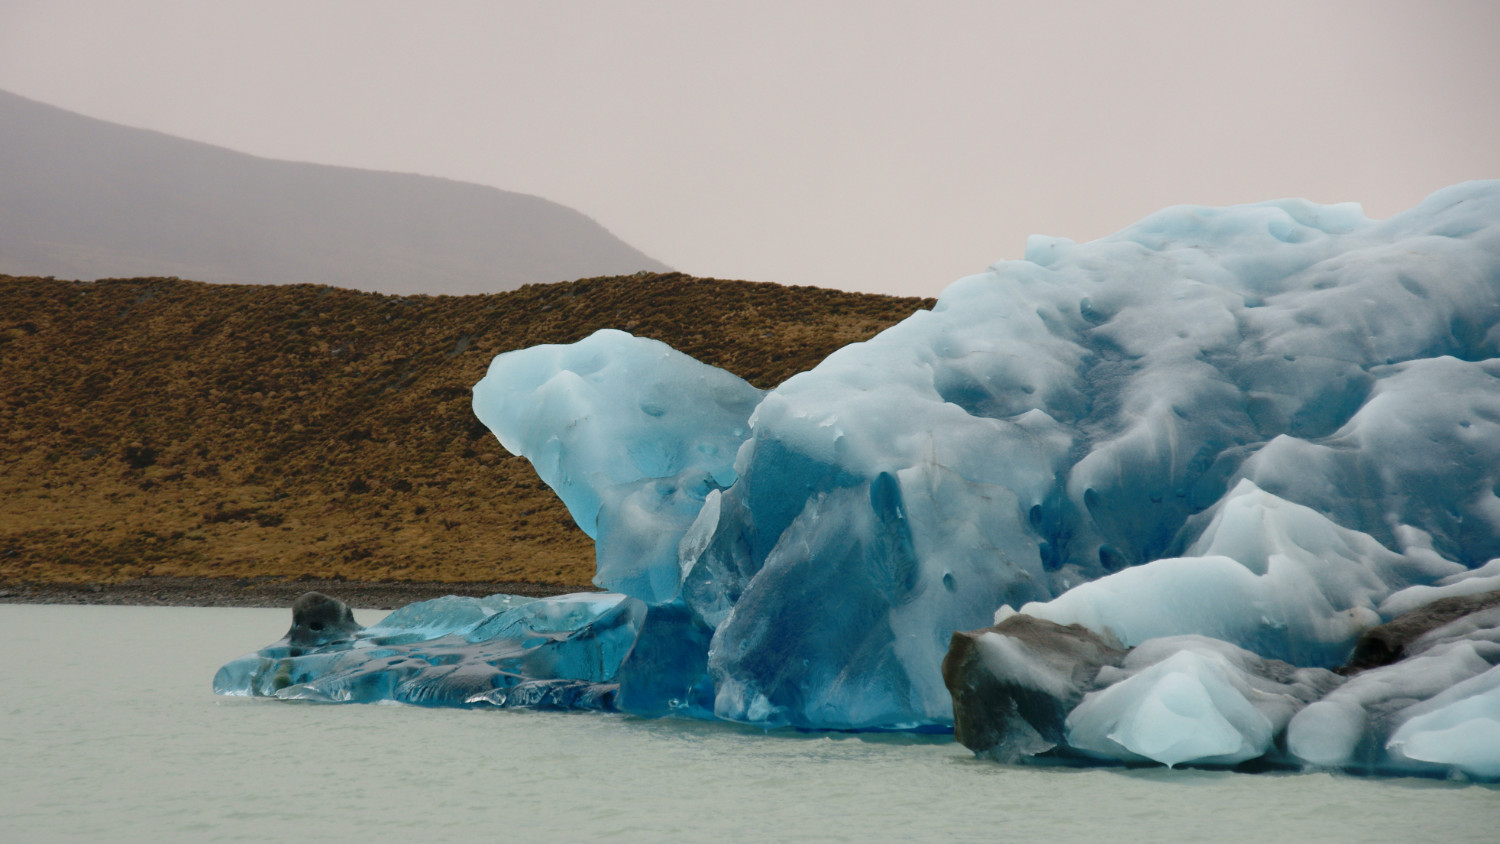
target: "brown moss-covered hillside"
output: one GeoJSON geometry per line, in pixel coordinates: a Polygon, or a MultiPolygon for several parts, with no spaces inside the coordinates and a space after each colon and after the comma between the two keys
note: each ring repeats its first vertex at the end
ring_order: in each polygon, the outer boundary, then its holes
{"type": "Polygon", "coordinates": [[[510,456],[472,416],[469,392],[495,354],[536,344],[573,342],[604,326],[653,337],[766,388],[811,366],[837,347],[868,337],[933,302],[671,274],[589,279],[479,296],[387,296],[319,286],[231,286],[159,278],[81,282],[0,276],[0,583],[116,583],[140,577],[313,578],[446,582],[517,581],[584,587],[592,574],[592,546],[524,460],[510,456]]]}

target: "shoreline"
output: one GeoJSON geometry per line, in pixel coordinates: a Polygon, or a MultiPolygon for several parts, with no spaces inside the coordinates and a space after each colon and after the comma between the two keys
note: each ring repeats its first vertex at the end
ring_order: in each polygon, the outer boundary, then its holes
{"type": "Polygon", "coordinates": [[[356,609],[392,610],[419,601],[451,595],[480,597],[500,593],[538,597],[585,591],[557,584],[508,581],[462,582],[458,583],[367,581],[303,577],[296,579],[185,577],[150,577],[115,583],[25,583],[0,585],[0,605],[9,604],[288,608],[305,592],[316,591],[337,599],[356,609]]]}

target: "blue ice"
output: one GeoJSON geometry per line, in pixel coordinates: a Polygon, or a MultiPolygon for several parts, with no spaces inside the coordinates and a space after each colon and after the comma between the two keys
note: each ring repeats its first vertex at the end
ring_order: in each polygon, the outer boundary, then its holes
{"type": "Polygon", "coordinates": [[[296,623],[284,639],[223,666],[214,678],[215,693],[325,702],[398,702],[430,706],[555,704],[564,708],[611,708],[619,665],[635,641],[645,608],[639,601],[613,593],[581,593],[536,601],[502,594],[483,599],[448,597],[414,604],[392,613],[376,625],[362,628],[351,626],[338,635],[307,642],[307,631],[296,623]]]}

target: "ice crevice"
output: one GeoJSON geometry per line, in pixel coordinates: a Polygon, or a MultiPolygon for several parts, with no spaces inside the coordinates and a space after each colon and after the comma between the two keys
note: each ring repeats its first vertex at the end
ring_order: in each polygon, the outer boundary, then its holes
{"type": "Polygon", "coordinates": [[[616,331],[498,356],[474,391],[474,410],[508,450],[527,456],[596,543],[598,597],[566,596],[519,606],[453,603],[409,614],[423,624],[306,647],[285,641],[226,667],[220,691],[340,700],[392,699],[461,705],[572,705],[813,729],[947,729],[984,707],[957,699],[941,668],[957,632],[990,630],[999,610],[1098,637],[1112,656],[1039,693],[1037,667],[1020,658],[1053,638],[975,645],[965,670],[1012,672],[964,688],[996,690],[1004,714],[996,758],[1071,757],[1129,763],[1237,765],[1259,761],[1373,771],[1500,776],[1493,625],[1481,611],[1440,643],[1412,646],[1392,664],[1339,673],[1366,633],[1437,600],[1494,590],[1500,530],[1500,182],[1470,182],[1441,190],[1410,211],[1376,222],[1353,206],[1286,200],[1226,208],[1171,207],[1093,243],[1033,237],[1024,260],[1003,262],[950,285],[936,305],[764,392],[657,342],[616,331]]]}

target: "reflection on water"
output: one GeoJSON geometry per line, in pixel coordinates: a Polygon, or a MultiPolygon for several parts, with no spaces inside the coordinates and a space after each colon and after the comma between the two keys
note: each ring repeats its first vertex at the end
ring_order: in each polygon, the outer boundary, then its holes
{"type": "MultiPolygon", "coordinates": [[[[1424,780],[1385,781],[1326,776],[1253,776],[1195,771],[1026,769],[981,762],[950,741],[933,737],[770,734],[731,725],[578,713],[422,709],[400,706],[326,706],[214,697],[208,687],[218,665],[278,638],[291,621],[288,610],[0,606],[0,824],[6,840],[71,839],[156,840],[444,840],[521,835],[574,839],[897,840],[993,841],[1019,835],[1102,840],[1493,841],[1492,822],[1500,816],[1500,789],[1424,780]]],[[[372,624],[381,613],[358,613],[359,622],[372,624]]]]}

